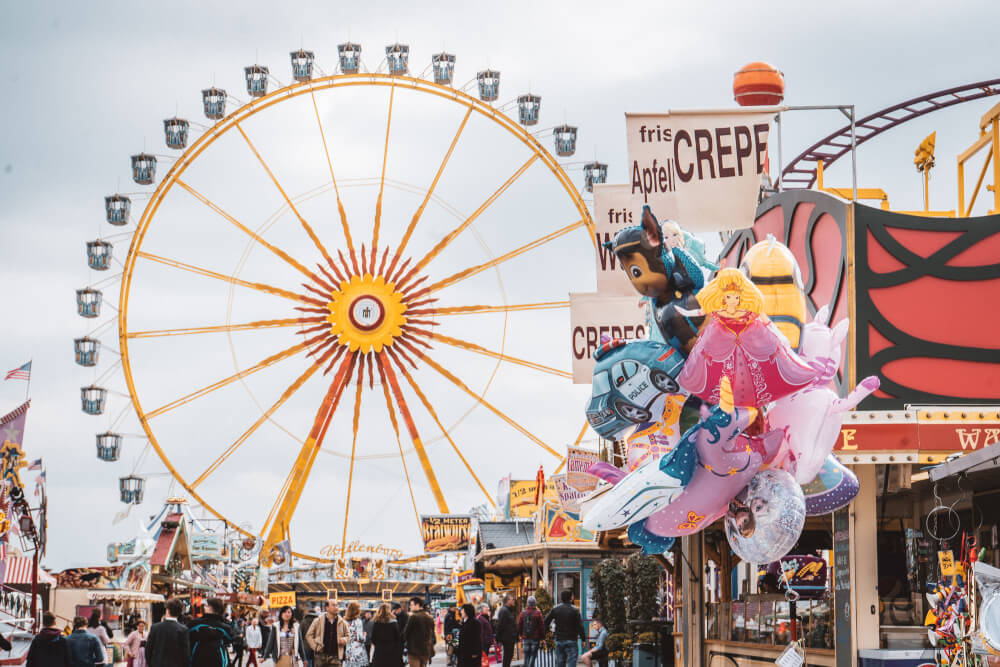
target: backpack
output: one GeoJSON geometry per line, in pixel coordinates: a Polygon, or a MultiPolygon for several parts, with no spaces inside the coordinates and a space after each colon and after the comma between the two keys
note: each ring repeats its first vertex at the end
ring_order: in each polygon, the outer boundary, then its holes
{"type": "Polygon", "coordinates": [[[538,612],[524,611],[523,628],[523,636],[524,638],[533,640],[537,638],[540,624],[538,618],[540,615],[538,612]]]}

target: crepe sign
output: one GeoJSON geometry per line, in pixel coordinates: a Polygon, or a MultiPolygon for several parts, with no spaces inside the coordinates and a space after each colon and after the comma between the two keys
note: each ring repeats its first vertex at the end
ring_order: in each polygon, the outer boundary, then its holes
{"type": "Polygon", "coordinates": [[[635,290],[615,253],[603,245],[612,241],[621,228],[638,224],[638,219],[634,220],[631,208],[631,193],[629,184],[600,184],[594,186],[593,219],[597,237],[597,262],[596,269],[598,293],[608,295],[634,296],[635,290]]]}
{"type": "Polygon", "coordinates": [[[637,215],[648,204],[659,220],[673,219],[689,232],[708,232],[742,229],[752,226],[763,174],[766,170],[770,121],[780,107],[754,107],[743,109],[684,111],[672,110],[666,113],[626,113],[626,126],[632,215],[637,215]]]}
{"type": "Polygon", "coordinates": [[[568,485],[581,492],[588,492],[593,490],[597,487],[599,479],[587,471],[590,465],[599,461],[599,457],[597,452],[577,447],[570,446],[567,450],[567,468],[566,481],[568,485]]]}
{"type": "Polygon", "coordinates": [[[469,546],[472,527],[472,520],[470,516],[435,515],[435,516],[421,516],[421,531],[424,543],[424,553],[433,553],[466,550],[469,546]]]}
{"type": "Polygon", "coordinates": [[[636,293],[631,296],[608,295],[596,293],[570,293],[570,323],[573,384],[592,385],[595,362],[593,355],[601,343],[602,337],[636,340],[646,338],[648,333],[646,309],[640,306],[641,299],[636,293]]]}

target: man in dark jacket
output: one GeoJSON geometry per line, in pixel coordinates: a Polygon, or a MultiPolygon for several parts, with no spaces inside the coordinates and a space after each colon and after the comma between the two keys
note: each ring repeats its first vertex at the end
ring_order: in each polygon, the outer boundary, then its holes
{"type": "Polygon", "coordinates": [[[404,630],[403,637],[407,647],[407,654],[410,667],[427,667],[434,654],[434,647],[436,640],[434,620],[424,608],[424,600],[420,597],[413,597],[410,601],[410,613],[404,630]]]}
{"type": "Polygon", "coordinates": [[[53,613],[46,611],[43,616],[44,627],[32,641],[28,651],[26,667],[70,667],[67,643],[61,632],[56,626],[56,618],[53,613]]]}
{"type": "Polygon", "coordinates": [[[106,659],[104,651],[100,642],[97,638],[86,631],[87,620],[77,615],[73,622],[73,632],[65,639],[70,667],[91,667],[104,664],[106,659]]]}
{"type": "Polygon", "coordinates": [[[505,595],[503,604],[498,611],[496,630],[496,640],[503,646],[502,667],[510,667],[514,649],[518,636],[517,624],[513,610],[515,604],[514,595],[509,593],[505,595]]]}
{"type": "Polygon", "coordinates": [[[560,593],[561,604],[554,607],[544,619],[544,628],[549,628],[552,622],[555,621],[555,636],[557,667],[576,667],[579,655],[578,638],[582,641],[586,641],[586,635],[579,610],[572,605],[572,591],[567,589],[560,593]]]}
{"type": "Polygon", "coordinates": [[[174,667],[187,665],[190,659],[188,628],[178,621],[184,610],[184,606],[182,600],[174,598],[167,601],[165,607],[165,613],[161,621],[153,624],[147,637],[144,652],[148,667],[174,667]]]}
{"type": "Polygon", "coordinates": [[[206,602],[207,612],[202,617],[192,619],[189,626],[188,634],[191,651],[190,663],[191,667],[229,667],[228,645],[232,642],[231,626],[223,617],[225,607],[223,602],[217,598],[209,598],[206,602]]]}

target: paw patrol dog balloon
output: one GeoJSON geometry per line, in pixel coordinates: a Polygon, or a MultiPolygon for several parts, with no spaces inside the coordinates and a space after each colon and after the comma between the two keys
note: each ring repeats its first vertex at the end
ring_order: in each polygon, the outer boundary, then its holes
{"type": "Polygon", "coordinates": [[[625,269],[635,289],[642,295],[651,299],[654,321],[664,340],[682,350],[689,350],[704,318],[682,314],[681,310],[695,310],[699,307],[693,294],[704,285],[704,276],[698,263],[681,247],[668,248],[664,241],[663,232],[649,206],[643,206],[641,225],[624,228],[618,232],[610,245],[625,269]]]}

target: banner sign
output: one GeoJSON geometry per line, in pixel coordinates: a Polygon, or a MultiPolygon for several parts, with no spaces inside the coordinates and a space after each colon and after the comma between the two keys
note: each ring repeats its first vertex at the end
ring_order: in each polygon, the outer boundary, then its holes
{"type": "Polygon", "coordinates": [[[191,536],[190,547],[190,554],[191,558],[196,560],[225,558],[226,554],[225,544],[222,536],[210,533],[198,532],[193,532],[191,536]]]}
{"type": "Polygon", "coordinates": [[[641,297],[637,294],[629,296],[605,295],[594,293],[570,293],[571,344],[573,383],[591,385],[594,363],[593,353],[601,345],[601,337],[631,339],[643,339],[647,337],[646,308],[641,306],[641,297]]]}
{"type": "Polygon", "coordinates": [[[568,485],[581,492],[588,492],[593,490],[597,487],[599,479],[587,471],[590,465],[599,461],[599,453],[570,445],[567,449],[567,469],[566,480],[568,485]]]}
{"type": "Polygon", "coordinates": [[[565,511],[545,502],[543,512],[539,513],[538,521],[536,521],[536,542],[540,536],[547,542],[593,542],[596,538],[594,533],[581,527],[579,514],[565,511]],[[544,535],[539,535],[539,529],[544,530],[544,535]]]}
{"type": "Polygon", "coordinates": [[[268,597],[269,605],[272,609],[277,609],[286,606],[292,607],[294,609],[296,605],[296,593],[293,591],[288,591],[286,592],[276,592],[270,593],[268,597]]]}
{"type": "Polygon", "coordinates": [[[597,238],[597,291],[602,294],[627,296],[636,295],[635,289],[614,252],[602,245],[613,240],[618,231],[626,227],[639,224],[638,218],[633,219],[631,204],[631,187],[627,184],[598,184],[593,187],[594,200],[593,217],[597,238]]]}
{"type": "Polygon", "coordinates": [[[510,488],[511,476],[508,474],[500,479],[498,484],[497,505],[497,511],[501,519],[508,519],[511,517],[510,510],[510,488]]]}
{"type": "Polygon", "coordinates": [[[648,203],[658,220],[673,219],[689,232],[709,232],[749,228],[753,224],[762,176],[765,169],[770,121],[781,107],[751,107],[743,109],[681,111],[672,110],[667,113],[626,113],[627,146],[630,177],[631,210],[635,216],[648,203]]]}
{"type": "Polygon", "coordinates": [[[554,475],[551,479],[558,495],[560,505],[565,511],[576,513],[580,513],[580,501],[587,493],[578,490],[568,484],[566,474],[554,475]]]}
{"type": "Polygon", "coordinates": [[[534,515],[537,509],[535,501],[537,489],[537,480],[510,480],[510,516],[513,518],[528,518],[534,515]]]}
{"type": "Polygon", "coordinates": [[[776,561],[768,564],[764,572],[772,575],[777,579],[779,592],[790,589],[800,594],[802,598],[815,599],[823,597],[826,593],[828,572],[826,561],[816,556],[808,555],[787,555],[776,561]]]}
{"type": "Polygon", "coordinates": [[[472,525],[472,516],[435,515],[437,516],[421,516],[421,528],[425,553],[434,553],[452,551],[461,551],[469,548],[472,525]]]}

